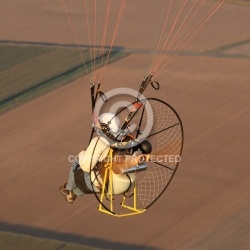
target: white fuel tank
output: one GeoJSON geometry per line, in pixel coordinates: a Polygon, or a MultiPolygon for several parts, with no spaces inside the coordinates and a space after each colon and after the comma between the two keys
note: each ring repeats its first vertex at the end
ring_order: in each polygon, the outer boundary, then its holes
{"type": "MultiPolygon", "coordinates": [[[[117,174],[116,175],[113,171],[112,174],[113,179],[112,177],[113,194],[116,195],[122,194],[126,192],[133,187],[135,180],[136,179],[135,174],[131,173],[127,175],[117,174]]],[[[111,182],[109,182],[109,188],[111,188],[111,182]]]]}

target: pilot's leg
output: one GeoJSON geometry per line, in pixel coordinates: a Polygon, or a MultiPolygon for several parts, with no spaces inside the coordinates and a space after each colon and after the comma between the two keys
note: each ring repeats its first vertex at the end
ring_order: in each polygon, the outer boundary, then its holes
{"type": "Polygon", "coordinates": [[[69,175],[68,182],[63,185],[59,188],[60,192],[64,195],[67,201],[72,204],[77,197],[83,195],[83,193],[77,186],[74,179],[74,172],[79,166],[79,165],[78,161],[75,161],[72,166],[70,170],[69,175]]]}

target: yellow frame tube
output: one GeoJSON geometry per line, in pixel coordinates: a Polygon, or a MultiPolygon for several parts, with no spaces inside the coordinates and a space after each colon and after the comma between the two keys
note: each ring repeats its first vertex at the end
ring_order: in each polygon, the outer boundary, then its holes
{"type": "Polygon", "coordinates": [[[129,206],[125,205],[126,199],[125,195],[124,197],[123,197],[121,205],[122,207],[127,209],[129,213],[124,213],[118,214],[114,213],[113,208],[114,210],[113,203],[113,182],[112,167],[113,161],[112,163],[113,157],[113,149],[110,149],[108,156],[109,160],[105,165],[105,169],[103,185],[104,188],[102,188],[101,193],[100,202],[98,210],[107,214],[112,215],[116,217],[122,217],[134,215],[142,213],[146,211],[146,209],[137,209],[137,191],[136,185],[135,183],[133,191],[134,193],[133,202],[133,206],[129,206]],[[110,211],[109,211],[104,207],[102,203],[105,198],[105,194],[109,196],[109,201],[110,211]],[[106,187],[109,180],[108,190],[109,191],[105,192],[106,187]],[[109,179],[107,178],[109,175],[109,179]]]}

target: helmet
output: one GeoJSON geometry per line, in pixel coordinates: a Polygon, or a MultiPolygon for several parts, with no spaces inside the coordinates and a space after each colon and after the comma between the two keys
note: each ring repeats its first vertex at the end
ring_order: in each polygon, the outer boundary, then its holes
{"type": "Polygon", "coordinates": [[[101,128],[105,135],[109,136],[110,135],[116,136],[120,130],[119,126],[120,122],[118,117],[117,117],[112,113],[103,113],[103,114],[99,116],[99,120],[101,128]]]}

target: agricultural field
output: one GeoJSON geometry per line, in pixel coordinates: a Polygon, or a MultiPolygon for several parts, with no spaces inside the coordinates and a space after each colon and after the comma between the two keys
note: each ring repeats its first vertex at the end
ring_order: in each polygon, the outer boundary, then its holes
{"type": "MultiPolygon", "coordinates": [[[[0,95],[0,112],[7,110],[15,105],[19,104],[32,98],[55,88],[71,81],[77,77],[87,73],[91,68],[91,56],[88,49],[81,49],[81,54],[78,48],[62,46],[43,46],[24,44],[26,45],[14,44],[0,44],[0,95]],[[83,67],[82,55],[84,59],[87,67],[83,67]]],[[[111,54],[110,62],[115,58],[121,56],[121,53],[115,53],[111,54]]]]}
{"type": "MultiPolygon", "coordinates": [[[[150,86],[144,93],[146,97],[157,98],[168,103],[178,112],[184,127],[184,148],[180,165],[171,185],[155,204],[140,215],[117,218],[98,212],[98,201],[94,195],[87,195],[77,198],[73,205],[67,203],[58,188],[67,180],[72,163],[69,158],[77,155],[88,146],[92,126],[92,113],[89,86],[90,74],[83,75],[81,56],[74,45],[74,38],[68,27],[64,9],[57,0],[26,1],[2,1],[0,20],[0,85],[1,89],[0,106],[9,111],[0,115],[1,148],[0,153],[1,200],[0,217],[0,249],[10,250],[15,249],[82,249],[86,248],[152,250],[190,250],[197,249],[208,250],[235,249],[246,250],[250,249],[250,198],[249,142],[250,84],[250,39],[249,34],[250,10],[249,1],[225,1],[216,14],[181,52],[158,74],[153,75],[160,84],[160,91],[155,91],[150,86]]],[[[110,59],[117,61],[107,66],[101,89],[105,93],[113,89],[124,87],[137,90],[152,58],[153,43],[162,7],[154,1],[128,1],[114,46],[116,50],[110,59]]],[[[71,16],[77,25],[82,21],[79,8],[74,8],[71,16]]],[[[81,30],[82,37],[86,35],[88,30],[81,30]]],[[[88,14],[94,18],[94,8],[88,14]]],[[[208,0],[209,6],[218,1],[208,0]]],[[[67,1],[73,5],[81,1],[67,1]]],[[[87,49],[85,57],[90,58],[87,49]]],[[[111,20],[117,17],[110,15],[111,20]]],[[[180,1],[168,1],[175,3],[180,1]]]]}

